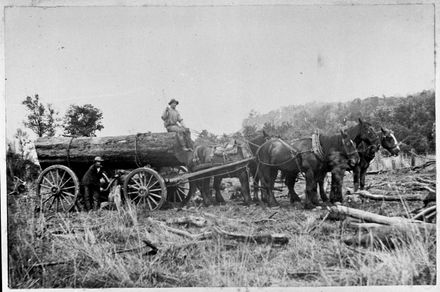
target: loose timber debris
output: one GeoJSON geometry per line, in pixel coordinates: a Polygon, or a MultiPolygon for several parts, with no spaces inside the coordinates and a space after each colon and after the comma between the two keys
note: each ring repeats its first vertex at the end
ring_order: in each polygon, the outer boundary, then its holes
{"type": "Polygon", "coordinates": [[[419,219],[425,217],[431,213],[436,211],[436,205],[429,207],[423,210],[412,218],[412,220],[421,220],[419,219]]]}
{"type": "Polygon", "coordinates": [[[343,206],[333,206],[329,208],[330,212],[339,214],[343,214],[352,217],[360,219],[364,221],[386,225],[400,226],[402,227],[409,226],[415,226],[421,228],[425,228],[430,231],[435,230],[437,225],[433,224],[427,223],[421,221],[408,219],[400,217],[389,217],[380,215],[365,211],[347,207],[343,206]]]}
{"type": "Polygon", "coordinates": [[[405,240],[415,233],[422,235],[428,235],[435,234],[436,226],[437,225],[415,220],[398,217],[389,217],[376,214],[369,212],[341,206],[334,206],[329,208],[331,212],[351,216],[346,219],[346,226],[358,228],[361,230],[368,230],[368,234],[361,234],[344,239],[344,243],[349,245],[372,246],[376,248],[384,248],[382,247],[394,248],[399,245],[405,240]],[[370,223],[365,223],[361,221],[367,221],[370,223]]]}
{"type": "Polygon", "coordinates": [[[414,194],[398,196],[385,195],[381,195],[373,194],[365,190],[359,190],[356,192],[352,194],[356,194],[362,197],[374,200],[393,201],[399,201],[403,200],[410,201],[424,201],[428,195],[424,195],[414,194]]]}

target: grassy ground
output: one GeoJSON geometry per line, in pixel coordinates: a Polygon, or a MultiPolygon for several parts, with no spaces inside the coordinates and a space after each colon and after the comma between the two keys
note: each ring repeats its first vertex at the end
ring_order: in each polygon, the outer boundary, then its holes
{"type": "MultiPolygon", "coordinates": [[[[285,286],[408,285],[432,285],[436,283],[436,239],[415,234],[402,239],[402,244],[394,249],[378,249],[346,246],[342,241],[345,237],[356,234],[355,230],[349,229],[340,221],[323,220],[327,213],[326,209],[310,211],[290,206],[285,191],[278,194],[279,208],[267,208],[256,205],[243,206],[237,201],[228,201],[226,205],[202,208],[194,207],[157,211],[152,213],[126,205],[119,210],[104,210],[88,213],[57,214],[51,218],[32,213],[34,197],[32,191],[23,196],[9,196],[8,204],[9,288],[46,288],[145,287],[215,287],[244,286],[248,287],[285,286]],[[168,231],[164,226],[166,219],[183,217],[188,215],[201,216],[213,221],[227,231],[247,234],[282,233],[288,236],[289,244],[281,246],[234,241],[218,236],[208,240],[194,241],[168,231]],[[147,247],[144,240],[151,242],[159,248],[156,255],[147,255],[151,248],[147,247]]],[[[381,202],[364,200],[346,195],[345,205],[389,216],[400,215],[411,209],[422,206],[420,202],[381,202]]],[[[420,173],[407,172],[367,176],[367,185],[371,186],[370,192],[380,191],[394,193],[406,191],[398,183],[416,175],[435,179],[435,172],[420,173]]],[[[168,225],[197,235],[205,230],[201,227],[168,225]]],[[[301,192],[305,186],[300,182],[296,188],[301,192]]],[[[347,176],[345,184],[351,186],[351,178],[347,176]]]]}

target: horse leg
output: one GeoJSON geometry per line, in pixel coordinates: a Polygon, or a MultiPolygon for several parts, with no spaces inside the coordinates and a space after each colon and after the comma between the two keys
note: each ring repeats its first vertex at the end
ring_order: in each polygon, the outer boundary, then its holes
{"type": "Polygon", "coordinates": [[[267,203],[269,207],[278,206],[279,204],[276,200],[273,192],[275,181],[276,179],[278,174],[278,170],[274,169],[270,169],[269,189],[268,199],[267,203]]]}
{"type": "Polygon", "coordinates": [[[361,172],[361,169],[359,164],[356,164],[354,168],[353,169],[353,176],[354,192],[356,192],[359,188],[361,172]]]}
{"type": "Polygon", "coordinates": [[[210,183],[210,178],[204,178],[206,179],[202,179],[199,183],[199,189],[201,193],[203,200],[205,206],[208,206],[212,204],[213,203],[211,198],[210,183]]]}
{"type": "Polygon", "coordinates": [[[275,171],[275,175],[274,176],[274,171],[270,169],[271,168],[265,166],[261,166],[259,170],[260,181],[262,186],[262,200],[270,206],[276,205],[277,203],[274,197],[273,193],[273,189],[274,181],[276,177],[277,171],[275,171]]]}
{"type": "Polygon", "coordinates": [[[324,173],[320,175],[318,179],[318,183],[319,191],[321,199],[325,204],[329,200],[325,192],[324,183],[326,176],[327,173],[326,172],[322,172],[324,173]]]}
{"type": "Polygon", "coordinates": [[[300,202],[301,200],[295,191],[294,188],[297,176],[297,174],[293,173],[291,174],[286,174],[285,179],[285,183],[288,188],[289,192],[290,203],[293,204],[297,202],[300,202]]]}
{"type": "Polygon", "coordinates": [[[259,191],[259,181],[260,181],[257,175],[256,174],[253,178],[253,196],[252,201],[258,203],[259,201],[258,195],[259,191]]]}
{"type": "Polygon", "coordinates": [[[363,190],[364,190],[365,186],[365,180],[366,174],[368,167],[368,166],[366,167],[362,167],[360,170],[360,189],[363,190]]]}
{"type": "Polygon", "coordinates": [[[305,174],[306,182],[306,195],[305,206],[303,206],[307,209],[313,209],[315,206],[313,202],[314,201],[316,200],[312,199],[317,197],[317,181],[316,181],[314,172],[310,169],[308,169],[305,174]]]}
{"type": "Polygon", "coordinates": [[[342,171],[332,171],[332,181],[331,186],[330,201],[331,203],[340,202],[342,203],[342,189],[343,179],[343,175],[342,171]]]}
{"type": "Polygon", "coordinates": [[[215,200],[217,203],[224,204],[226,203],[221,193],[220,188],[221,183],[222,179],[222,177],[220,176],[215,176],[214,178],[213,187],[215,191],[215,200]]]}
{"type": "Polygon", "coordinates": [[[242,194],[244,201],[245,205],[249,205],[251,201],[250,193],[249,180],[249,176],[247,171],[242,171],[239,175],[239,179],[240,181],[242,194]]]}

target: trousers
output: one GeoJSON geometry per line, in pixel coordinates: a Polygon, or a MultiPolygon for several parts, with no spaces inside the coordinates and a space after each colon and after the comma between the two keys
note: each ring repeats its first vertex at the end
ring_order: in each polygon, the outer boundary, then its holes
{"type": "Polygon", "coordinates": [[[85,185],[84,188],[84,206],[87,212],[93,208],[93,210],[98,210],[100,206],[100,193],[98,187],[90,185],[85,185]]]}
{"type": "Polygon", "coordinates": [[[190,132],[187,128],[176,125],[169,125],[171,126],[167,126],[166,128],[168,132],[176,132],[179,144],[183,147],[192,147],[191,142],[189,142],[190,138],[190,132]]]}

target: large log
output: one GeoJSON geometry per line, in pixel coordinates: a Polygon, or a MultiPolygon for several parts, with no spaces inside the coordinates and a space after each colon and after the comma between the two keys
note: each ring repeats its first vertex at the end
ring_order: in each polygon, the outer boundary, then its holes
{"type": "Polygon", "coordinates": [[[365,211],[347,207],[343,206],[333,206],[328,208],[330,212],[338,214],[343,214],[352,217],[357,218],[364,221],[392,226],[411,226],[429,230],[431,231],[436,229],[436,224],[426,223],[422,221],[415,220],[398,217],[389,217],[365,211]]]}
{"type": "Polygon", "coordinates": [[[65,165],[74,169],[79,169],[83,170],[92,164],[95,156],[101,156],[105,161],[103,166],[113,169],[133,169],[141,166],[150,165],[154,168],[184,165],[189,154],[181,150],[177,140],[176,133],[142,133],[135,135],[116,136],[104,137],[48,137],[38,138],[35,142],[35,146],[39,162],[43,169],[50,165],[59,164],[65,165]]]}

